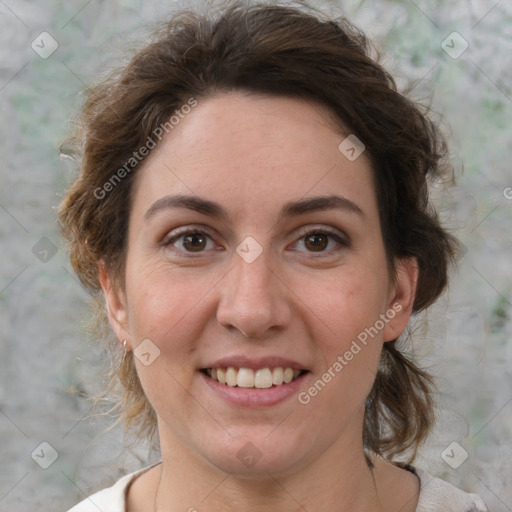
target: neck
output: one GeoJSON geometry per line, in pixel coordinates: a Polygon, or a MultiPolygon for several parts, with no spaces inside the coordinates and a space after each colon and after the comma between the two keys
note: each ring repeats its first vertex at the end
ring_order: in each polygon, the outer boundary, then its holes
{"type": "Polygon", "coordinates": [[[383,512],[377,492],[374,476],[365,459],[361,444],[360,450],[354,450],[353,446],[331,446],[321,458],[308,465],[285,473],[273,473],[266,471],[256,475],[244,476],[227,473],[192,455],[179,443],[167,443],[162,448],[163,458],[155,494],[155,512],[174,510],[194,511],[225,512],[244,510],[248,512],[262,512],[271,509],[286,512],[310,510],[325,512],[335,510],[366,511],[383,512]]]}

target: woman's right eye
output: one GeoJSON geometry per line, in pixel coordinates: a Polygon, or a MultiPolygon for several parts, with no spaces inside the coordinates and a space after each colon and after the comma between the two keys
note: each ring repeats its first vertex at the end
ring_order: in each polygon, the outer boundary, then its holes
{"type": "Polygon", "coordinates": [[[167,247],[172,246],[178,250],[185,253],[201,253],[208,249],[213,249],[215,245],[209,235],[203,231],[192,229],[190,229],[176,233],[166,239],[163,244],[167,247]]]}

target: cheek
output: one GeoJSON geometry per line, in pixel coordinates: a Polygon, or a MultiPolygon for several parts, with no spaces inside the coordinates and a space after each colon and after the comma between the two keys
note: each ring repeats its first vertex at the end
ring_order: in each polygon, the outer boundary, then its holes
{"type": "Polygon", "coordinates": [[[308,295],[305,302],[304,314],[308,314],[315,336],[314,342],[320,349],[321,358],[316,369],[317,376],[325,383],[325,391],[321,382],[311,392],[313,396],[321,388],[324,399],[317,402],[318,408],[325,399],[334,414],[343,414],[355,408],[362,407],[373,384],[378,367],[382,346],[383,330],[375,331],[375,325],[386,308],[387,302],[387,283],[385,270],[362,264],[359,268],[354,266],[328,278],[316,280],[315,292],[308,295]]]}
{"type": "Polygon", "coordinates": [[[321,356],[315,369],[315,379],[300,398],[302,404],[308,403],[315,415],[322,416],[328,408],[334,430],[347,421],[347,417],[361,412],[376,376],[382,348],[382,329],[377,332],[372,330],[385,308],[386,289],[383,284],[382,276],[366,272],[353,271],[319,284],[315,294],[310,294],[306,300],[308,308],[308,317],[314,333],[314,342],[321,356]]]}
{"type": "Polygon", "coordinates": [[[363,265],[344,268],[335,273],[331,273],[324,275],[318,274],[314,279],[302,278],[302,288],[311,291],[304,295],[304,302],[318,318],[328,329],[330,333],[330,338],[347,341],[347,337],[357,336],[363,329],[372,326],[386,307],[388,290],[386,276],[381,269],[376,269],[363,265]]]}
{"type": "Polygon", "coordinates": [[[195,374],[189,370],[194,364],[194,359],[204,325],[212,311],[206,311],[205,305],[210,291],[218,279],[212,280],[205,276],[192,275],[193,271],[187,274],[183,269],[172,269],[164,265],[158,265],[150,269],[140,269],[138,273],[132,271],[131,278],[127,285],[130,326],[137,370],[141,383],[147,397],[159,415],[178,425],[187,422],[193,408],[186,390],[191,388],[195,374]],[[143,345],[137,350],[142,341],[149,339],[157,348],[157,355],[148,365],[136,354],[141,354],[143,345]]]}
{"type": "Polygon", "coordinates": [[[127,283],[127,292],[129,304],[129,315],[131,331],[135,338],[135,342],[147,338],[151,339],[163,352],[175,351],[178,357],[181,350],[190,350],[190,346],[197,338],[197,332],[200,327],[197,316],[204,313],[201,305],[207,297],[208,293],[215,285],[215,281],[211,276],[201,275],[200,271],[189,269],[172,268],[164,264],[158,264],[152,267],[141,268],[138,272],[131,268],[131,278],[127,283]]]}

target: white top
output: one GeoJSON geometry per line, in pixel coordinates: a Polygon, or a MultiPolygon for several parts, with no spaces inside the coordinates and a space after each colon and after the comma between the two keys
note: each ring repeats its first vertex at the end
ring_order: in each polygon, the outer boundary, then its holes
{"type": "MultiPolygon", "coordinates": [[[[407,464],[406,469],[416,474],[420,480],[420,493],[416,512],[489,512],[481,497],[475,494],[469,494],[438,478],[432,476],[425,471],[407,464]]],[[[139,475],[154,466],[150,466],[127,475],[118,480],[113,486],[102,490],[90,496],[72,508],[67,512],[96,512],[100,511],[109,512],[125,512],[125,496],[130,483],[139,475]]]]}

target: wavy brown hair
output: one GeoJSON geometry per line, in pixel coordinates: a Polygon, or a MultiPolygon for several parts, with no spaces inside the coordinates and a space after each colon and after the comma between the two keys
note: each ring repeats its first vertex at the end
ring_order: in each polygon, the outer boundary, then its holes
{"type": "MultiPolygon", "coordinates": [[[[433,303],[446,286],[448,267],[456,252],[457,241],[442,228],[429,201],[427,181],[442,178],[450,170],[446,157],[446,145],[438,127],[429,117],[428,110],[398,91],[394,80],[373,55],[374,49],[363,33],[343,17],[332,19],[317,11],[303,6],[230,2],[222,8],[201,13],[190,10],[181,11],[154,32],[154,41],[137,53],[129,63],[92,88],[80,116],[79,128],[74,138],[81,157],[81,168],[60,206],[59,215],[63,235],[69,244],[72,265],[80,279],[96,300],[100,326],[107,321],[97,268],[103,263],[115,275],[122,287],[127,234],[134,180],[141,163],[136,164],[103,198],[96,194],[147,140],[152,133],[192,98],[199,101],[220,91],[239,90],[319,101],[329,108],[345,132],[355,134],[364,144],[372,164],[384,244],[392,276],[399,258],[412,257],[418,259],[419,275],[413,310],[416,314],[433,303]]],[[[384,344],[379,370],[365,407],[364,449],[389,458],[406,455],[411,462],[434,421],[433,382],[429,374],[408,358],[394,340],[384,344]]],[[[123,390],[119,410],[126,427],[135,427],[139,435],[152,436],[156,430],[156,416],[138,380],[132,353],[128,352],[114,373],[123,390]]]]}

